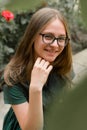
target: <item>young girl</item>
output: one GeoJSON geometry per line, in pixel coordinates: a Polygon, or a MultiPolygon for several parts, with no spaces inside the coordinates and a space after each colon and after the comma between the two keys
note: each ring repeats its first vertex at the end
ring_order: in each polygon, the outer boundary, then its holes
{"type": "Polygon", "coordinates": [[[67,81],[67,78],[71,70],[72,64],[72,54],[70,42],[70,38],[68,30],[67,25],[64,18],[58,10],[47,7],[46,7],[37,11],[32,17],[27,28],[23,37],[17,49],[15,54],[11,60],[6,67],[4,73],[4,80],[6,84],[4,87],[4,99],[5,103],[10,104],[11,104],[11,107],[5,117],[3,126],[3,130],[42,130],[44,125],[44,117],[43,113],[46,106],[50,101],[51,100],[51,96],[53,95],[55,91],[60,91],[58,90],[64,87],[67,81]]]}

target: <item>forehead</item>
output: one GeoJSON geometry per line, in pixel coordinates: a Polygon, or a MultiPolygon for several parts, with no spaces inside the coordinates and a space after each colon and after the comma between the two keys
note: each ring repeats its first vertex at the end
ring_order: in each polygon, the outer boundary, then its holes
{"type": "Polygon", "coordinates": [[[65,35],[66,34],[66,30],[64,24],[60,19],[56,18],[57,19],[53,19],[45,25],[42,31],[45,32],[50,32],[56,34],[64,34],[65,35]]]}

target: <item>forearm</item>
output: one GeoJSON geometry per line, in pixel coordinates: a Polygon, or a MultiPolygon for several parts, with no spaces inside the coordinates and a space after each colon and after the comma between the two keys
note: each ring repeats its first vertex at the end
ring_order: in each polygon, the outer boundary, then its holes
{"type": "Polygon", "coordinates": [[[31,86],[30,85],[29,98],[29,125],[28,123],[30,130],[42,130],[43,126],[43,110],[42,95],[42,91],[41,90],[37,90],[33,89],[35,87],[31,86]]]}

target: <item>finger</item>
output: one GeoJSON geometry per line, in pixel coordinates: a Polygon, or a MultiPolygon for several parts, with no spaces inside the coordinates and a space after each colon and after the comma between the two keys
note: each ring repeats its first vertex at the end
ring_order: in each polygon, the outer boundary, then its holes
{"type": "Polygon", "coordinates": [[[50,73],[50,72],[53,68],[52,64],[51,66],[50,64],[48,68],[47,67],[47,72],[50,73]]]}
{"type": "Polygon", "coordinates": [[[42,59],[39,64],[39,65],[43,67],[46,61],[43,59],[42,59]]]}
{"type": "Polygon", "coordinates": [[[34,66],[38,66],[36,65],[40,64],[41,60],[41,59],[42,58],[38,57],[35,62],[34,66]]]}
{"type": "Polygon", "coordinates": [[[48,68],[48,67],[50,63],[47,61],[46,60],[43,66],[43,68],[48,68]]]}

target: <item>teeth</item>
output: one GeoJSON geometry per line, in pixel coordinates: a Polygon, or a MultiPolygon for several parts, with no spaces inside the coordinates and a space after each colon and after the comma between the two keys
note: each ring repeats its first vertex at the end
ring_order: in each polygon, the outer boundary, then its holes
{"type": "Polygon", "coordinates": [[[59,50],[54,50],[56,51],[52,50],[44,49],[47,51],[51,53],[59,52],[57,51],[59,50]]]}
{"type": "Polygon", "coordinates": [[[49,50],[46,51],[50,52],[54,52],[55,51],[49,50]]]}
{"type": "Polygon", "coordinates": [[[53,51],[49,51],[48,49],[48,52],[55,53],[53,51]]]}
{"type": "Polygon", "coordinates": [[[53,53],[55,53],[55,51],[49,50],[48,51],[48,52],[53,53]]]}

